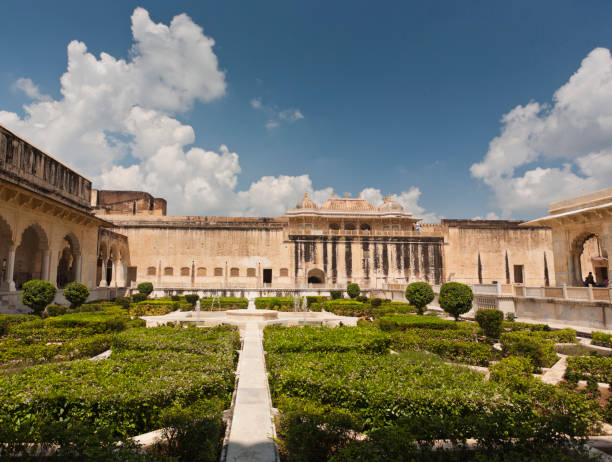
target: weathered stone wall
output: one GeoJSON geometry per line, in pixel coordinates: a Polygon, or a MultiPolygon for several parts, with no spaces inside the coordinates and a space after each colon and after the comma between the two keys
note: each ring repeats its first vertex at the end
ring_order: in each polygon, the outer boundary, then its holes
{"type": "Polygon", "coordinates": [[[535,286],[555,285],[555,275],[551,232],[549,228],[539,227],[519,227],[520,221],[488,220],[441,220],[444,237],[444,262],[446,278],[465,283],[490,283],[497,281],[503,284],[516,283],[514,265],[523,265],[523,284],[535,286]],[[479,260],[482,280],[479,282],[479,260]]]}
{"type": "Polygon", "coordinates": [[[95,202],[91,205],[96,209],[96,213],[101,214],[149,215],[166,216],[167,204],[166,199],[160,198],[154,198],[151,194],[140,191],[124,191],[102,190],[96,190],[94,193],[95,202]]]}

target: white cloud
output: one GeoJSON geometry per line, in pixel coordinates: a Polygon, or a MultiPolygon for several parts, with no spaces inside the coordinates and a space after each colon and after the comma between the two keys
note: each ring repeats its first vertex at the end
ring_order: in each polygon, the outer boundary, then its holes
{"type": "Polygon", "coordinates": [[[502,133],[490,142],[488,152],[482,161],[471,166],[471,172],[474,177],[480,179],[492,189],[495,196],[494,204],[502,209],[503,216],[509,216],[516,212],[531,212],[543,210],[553,201],[610,186],[612,177],[612,58],[608,49],[596,47],[582,62],[580,67],[567,83],[555,92],[552,105],[531,102],[524,106],[518,106],[502,117],[502,133]]]}
{"type": "Polygon", "coordinates": [[[471,219],[474,220],[499,220],[500,218],[498,214],[494,212],[488,212],[484,218],[481,216],[477,216],[471,219]]]}
{"type": "MultiPolygon", "coordinates": [[[[389,198],[403,206],[404,210],[410,212],[414,216],[422,219],[423,222],[431,223],[440,221],[440,218],[434,213],[426,212],[424,208],[418,204],[421,194],[419,187],[412,186],[408,191],[403,191],[398,194],[391,194],[389,198]]],[[[377,206],[381,205],[384,201],[384,197],[382,193],[379,189],[371,188],[365,188],[360,193],[362,198],[377,206]]]]}
{"type": "Polygon", "coordinates": [[[279,122],[272,120],[268,120],[265,125],[266,129],[271,130],[272,130],[276,128],[280,125],[279,122]]]}
{"type": "MultiPolygon", "coordinates": [[[[217,58],[213,51],[214,40],[204,35],[203,30],[184,14],[175,16],[169,26],[152,22],[146,9],[136,8],[132,16],[133,46],[128,60],[118,59],[104,52],[97,57],[88,52],[85,43],[73,41],[68,45],[68,67],[61,79],[61,98],[56,100],[43,95],[31,79],[20,79],[14,84],[32,100],[24,106],[25,116],[0,110],[0,123],[26,137],[93,179],[96,188],[143,190],[167,199],[171,214],[276,216],[295,206],[306,191],[318,203],[325,202],[333,192],[331,187],[315,190],[308,175],[265,177],[253,182],[245,191],[236,190],[241,170],[238,154],[223,145],[214,151],[194,146],[195,134],[193,127],[180,121],[178,117],[199,102],[205,103],[224,96],[226,87],[225,72],[220,70],[217,58]],[[127,158],[132,159],[133,165],[124,165],[127,158]]],[[[265,106],[259,97],[250,101],[253,108],[273,112],[266,124],[270,130],[282,123],[293,123],[305,117],[300,110],[293,108],[282,110],[265,106]]],[[[418,214],[424,210],[416,204],[421,192],[414,188],[397,196],[399,201],[418,214]]]]}

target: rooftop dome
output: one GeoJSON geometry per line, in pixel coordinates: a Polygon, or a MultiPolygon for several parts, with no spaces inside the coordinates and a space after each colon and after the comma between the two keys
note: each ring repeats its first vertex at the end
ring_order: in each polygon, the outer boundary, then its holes
{"type": "Polygon", "coordinates": [[[306,193],[305,192],[303,199],[296,205],[296,209],[318,209],[318,208],[317,204],[308,198],[308,194],[306,193]]]}
{"type": "Polygon", "coordinates": [[[378,207],[378,210],[385,212],[403,212],[404,210],[402,206],[396,202],[392,201],[388,196],[384,201],[383,204],[378,207]]]}
{"type": "Polygon", "coordinates": [[[324,203],[321,207],[322,210],[354,211],[375,211],[377,210],[375,206],[361,198],[338,198],[332,197],[324,203]]]}

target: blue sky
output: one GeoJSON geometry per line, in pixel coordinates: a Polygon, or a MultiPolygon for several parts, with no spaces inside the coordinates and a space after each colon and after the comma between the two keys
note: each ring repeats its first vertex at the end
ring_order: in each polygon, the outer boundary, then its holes
{"type": "MultiPolygon", "coordinates": [[[[208,2],[154,1],[58,2],[10,1],[3,3],[2,54],[0,85],[0,122],[24,135],[94,179],[97,185],[121,187],[130,177],[156,194],[168,196],[170,212],[193,214],[276,214],[308,189],[320,200],[333,188],[336,194],[364,192],[373,201],[390,192],[414,212],[431,218],[489,216],[529,218],[544,214],[549,201],[612,185],[612,169],[607,176],[612,142],[610,135],[578,131],[571,121],[573,112],[561,113],[566,107],[577,107],[586,124],[603,119],[607,109],[600,107],[579,110],[587,97],[599,102],[608,98],[606,49],[612,47],[612,2],[594,1],[375,2],[208,2]],[[207,101],[196,90],[181,108],[133,102],[193,128],[194,139],[181,142],[182,153],[194,146],[223,157],[222,144],[238,159],[200,163],[202,174],[194,188],[175,188],[181,177],[165,182],[158,178],[169,166],[145,167],[146,154],[135,155],[129,141],[136,135],[117,126],[98,129],[125,144],[105,167],[95,155],[89,163],[89,146],[70,143],[70,138],[83,135],[77,130],[58,136],[59,125],[44,124],[24,111],[23,104],[33,104],[31,92],[19,90],[18,79],[30,79],[44,97],[33,102],[62,101],[60,77],[67,71],[67,46],[73,39],[83,43],[97,60],[103,51],[118,60],[133,60],[131,18],[136,7],[145,8],[152,23],[170,24],[174,17],[184,12],[215,44],[212,48],[225,88],[207,101]],[[532,143],[534,126],[552,126],[557,119],[569,124],[561,147],[553,129],[537,129],[538,142],[532,143]],[[569,78],[581,70],[586,83],[573,93],[569,78]],[[308,177],[309,181],[261,182],[261,177],[308,177]],[[568,85],[567,105],[559,105],[552,95],[568,85]],[[228,168],[232,173],[220,185],[211,177],[228,168]],[[522,119],[511,126],[500,121],[506,113],[522,119]],[[111,170],[117,166],[125,168],[143,163],[139,171],[111,170]],[[211,189],[226,192],[210,200],[211,189]],[[519,158],[508,165],[498,157],[519,158]],[[476,175],[470,168],[475,163],[483,166],[476,175]],[[584,145],[585,135],[597,142],[584,145]],[[497,151],[489,146],[498,136],[497,151]],[[594,65],[580,64],[590,56],[594,65]],[[604,49],[598,56],[591,55],[598,47],[604,49]],[[530,112],[529,102],[540,105],[530,112]]],[[[194,75],[187,54],[183,72],[194,75]]],[[[89,113],[105,103],[99,100],[89,113]]]]}

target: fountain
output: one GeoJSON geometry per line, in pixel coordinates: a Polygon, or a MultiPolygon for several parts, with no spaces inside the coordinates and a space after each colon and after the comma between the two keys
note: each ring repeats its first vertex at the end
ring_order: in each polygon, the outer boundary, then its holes
{"type": "Polygon", "coordinates": [[[274,310],[262,310],[256,309],[255,303],[255,299],[249,296],[247,309],[229,310],[225,313],[229,317],[239,317],[243,320],[274,320],[278,318],[278,312],[274,310]]]}

